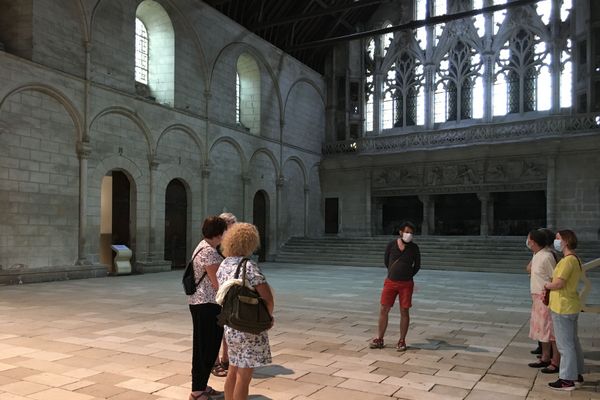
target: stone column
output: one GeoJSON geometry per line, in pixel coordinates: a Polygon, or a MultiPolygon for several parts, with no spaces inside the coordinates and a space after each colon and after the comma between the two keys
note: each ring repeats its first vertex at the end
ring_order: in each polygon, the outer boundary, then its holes
{"type": "MultiPolygon", "coordinates": [[[[550,66],[552,85],[552,113],[560,113],[560,86],[561,64],[561,50],[560,27],[561,23],[560,16],[560,8],[562,1],[557,0],[553,0],[552,4],[550,21],[551,39],[549,43],[549,48],[551,56],[551,62],[550,66]]],[[[575,52],[576,46],[573,44],[573,53],[575,52]]]]}
{"type": "Polygon", "coordinates": [[[252,200],[248,198],[250,191],[249,187],[251,182],[250,176],[244,173],[241,178],[243,183],[242,200],[243,204],[242,205],[243,212],[242,221],[250,221],[252,214],[252,210],[250,210],[251,205],[253,204],[252,200]]]}
{"type": "Polygon", "coordinates": [[[307,237],[309,236],[309,221],[308,223],[309,215],[309,209],[310,191],[310,187],[307,183],[305,186],[304,184],[304,236],[307,237]]]}
{"type": "Polygon", "coordinates": [[[276,251],[279,251],[280,243],[279,243],[281,236],[281,225],[280,227],[281,215],[280,215],[282,208],[282,195],[285,180],[283,175],[281,175],[277,178],[276,185],[276,195],[275,228],[275,242],[274,240],[276,251]]]}
{"type": "Polygon", "coordinates": [[[480,236],[488,236],[489,232],[488,209],[489,197],[490,197],[489,193],[482,193],[477,194],[478,197],[481,203],[481,209],[480,232],[480,236]]]}
{"type": "MultiPolygon", "coordinates": [[[[493,28],[493,13],[484,13],[485,23],[484,43],[483,64],[484,69],[483,74],[484,96],[484,109],[483,122],[491,122],[493,117],[493,99],[492,92],[494,77],[494,51],[492,50],[493,34],[492,36],[493,28]]],[[[484,0],[483,6],[486,7],[493,5],[492,0],[484,0]]]]}
{"type": "Polygon", "coordinates": [[[547,210],[546,211],[546,225],[548,228],[553,230],[556,229],[556,161],[556,156],[548,157],[547,164],[547,172],[546,195],[547,210]]]}
{"type": "Polygon", "coordinates": [[[430,208],[431,199],[429,195],[419,195],[418,198],[422,202],[423,206],[423,217],[421,227],[421,235],[430,235],[430,208]]]}
{"type": "Polygon", "coordinates": [[[151,262],[156,260],[156,235],[155,231],[156,229],[156,187],[155,189],[156,181],[156,174],[159,164],[154,155],[150,155],[148,158],[149,164],[149,194],[148,235],[148,240],[147,261],[151,262]]]}
{"type": "Polygon", "coordinates": [[[373,236],[371,219],[372,217],[372,190],[371,186],[372,176],[372,171],[366,169],[364,178],[365,180],[364,188],[365,202],[365,223],[364,227],[365,233],[369,236],[373,236]]]}
{"type": "Polygon", "coordinates": [[[91,154],[91,147],[89,141],[80,141],[77,145],[77,152],[79,159],[79,212],[78,247],[78,259],[76,263],[79,265],[83,265],[91,263],[87,259],[86,248],[88,208],[87,206],[88,192],[88,176],[87,172],[88,168],[88,159],[91,154]]]}
{"type": "Polygon", "coordinates": [[[207,164],[201,169],[202,185],[202,212],[201,221],[208,215],[208,187],[210,172],[210,168],[207,164]]]}

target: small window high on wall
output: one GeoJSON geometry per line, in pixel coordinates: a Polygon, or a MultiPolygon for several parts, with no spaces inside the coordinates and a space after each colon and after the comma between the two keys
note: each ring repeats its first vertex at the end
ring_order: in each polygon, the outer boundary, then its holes
{"type": "Polygon", "coordinates": [[[237,62],[236,81],[236,122],[243,128],[254,134],[259,134],[261,127],[261,89],[260,70],[258,65],[254,58],[245,53],[240,55],[237,62]]]}
{"type": "Polygon", "coordinates": [[[138,94],[148,98],[154,98],[158,103],[174,106],[174,98],[175,36],[172,24],[168,14],[159,3],[153,0],[143,0],[136,10],[135,29],[135,73],[136,87],[138,94]]]}

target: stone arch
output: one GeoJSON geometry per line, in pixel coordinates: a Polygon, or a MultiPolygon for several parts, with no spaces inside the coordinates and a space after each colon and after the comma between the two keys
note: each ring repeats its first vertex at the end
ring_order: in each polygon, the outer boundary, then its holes
{"type": "Polygon", "coordinates": [[[224,211],[231,212],[237,216],[241,216],[245,215],[244,208],[244,185],[243,181],[247,170],[247,162],[240,145],[234,140],[228,137],[222,137],[215,141],[211,147],[209,152],[208,159],[210,166],[210,173],[208,179],[208,195],[209,200],[206,208],[209,215],[219,214],[224,211]]]}
{"type": "Polygon", "coordinates": [[[148,190],[143,190],[149,187],[149,179],[147,174],[132,160],[126,157],[114,155],[106,158],[97,163],[94,167],[90,167],[88,183],[88,210],[93,211],[88,214],[88,229],[86,233],[86,252],[92,261],[98,262],[100,258],[100,245],[99,240],[101,212],[101,192],[102,180],[109,172],[117,170],[123,172],[129,179],[133,196],[132,202],[134,206],[130,215],[132,231],[130,233],[130,238],[135,255],[138,260],[144,259],[142,255],[147,251],[147,233],[142,232],[146,226],[145,215],[137,211],[147,209],[149,203],[148,190]]]}
{"type": "Polygon", "coordinates": [[[236,149],[239,156],[243,168],[243,172],[245,172],[247,168],[247,163],[245,155],[243,150],[240,144],[231,137],[223,136],[214,141],[210,147],[208,156],[209,158],[215,147],[221,143],[228,143],[236,149]]]}
{"type": "MultiPolygon", "coordinates": [[[[263,103],[267,100],[274,98],[276,103],[273,106],[277,115],[276,121],[278,126],[269,126],[269,120],[261,117],[261,134],[271,131],[279,131],[279,124],[282,120],[283,102],[280,87],[277,76],[265,57],[262,53],[253,46],[243,42],[232,42],[222,48],[216,56],[212,64],[209,79],[209,91],[213,91],[213,86],[218,77],[226,83],[231,79],[231,87],[235,96],[235,74],[230,78],[222,76],[219,77],[218,74],[223,74],[223,69],[216,68],[222,60],[227,56],[237,60],[237,56],[243,53],[246,53],[253,57],[261,70],[266,72],[270,79],[264,86],[261,79],[261,106],[263,116],[266,112],[273,113],[269,106],[270,105],[263,103]],[[272,87],[272,96],[268,96],[270,87],[272,87]]],[[[227,118],[227,114],[220,116],[225,120],[233,120],[233,118],[227,118]]],[[[231,110],[225,110],[227,113],[231,110]]],[[[215,94],[213,92],[213,99],[215,94]]]]}
{"type": "Polygon", "coordinates": [[[275,174],[276,177],[280,175],[278,164],[278,162],[274,154],[269,150],[265,148],[260,148],[254,152],[249,161],[249,166],[251,165],[253,160],[260,154],[264,154],[271,160],[275,174]]]}
{"type": "Polygon", "coordinates": [[[281,141],[291,145],[300,147],[317,153],[321,152],[325,134],[325,104],[323,95],[312,81],[304,79],[300,79],[291,86],[286,98],[284,126],[283,127],[281,141]]]}
{"type": "Polygon", "coordinates": [[[285,170],[286,166],[289,164],[297,164],[297,165],[300,169],[302,173],[303,181],[303,185],[307,185],[307,177],[308,177],[306,168],[303,162],[299,157],[295,156],[291,156],[284,162],[283,166],[283,170],[285,170]]]}
{"type": "Polygon", "coordinates": [[[147,155],[149,156],[153,155],[153,142],[149,128],[147,126],[141,118],[134,112],[124,107],[115,106],[113,107],[109,107],[101,111],[96,115],[92,119],[90,123],[90,133],[92,132],[92,128],[97,121],[104,116],[112,114],[120,115],[130,120],[140,129],[144,136],[146,143],[147,151],[147,155]]]}
{"type": "Polygon", "coordinates": [[[6,94],[0,101],[0,110],[7,99],[11,96],[27,90],[35,91],[43,93],[53,98],[63,106],[71,118],[73,122],[76,132],[75,142],[82,140],[83,125],[81,121],[81,116],[74,105],[65,94],[60,91],[47,85],[39,83],[32,83],[30,84],[26,84],[14,89],[6,94]]]}
{"type": "Polygon", "coordinates": [[[261,86],[261,77],[260,68],[254,57],[243,51],[238,57],[236,64],[236,123],[254,134],[259,134],[261,130],[261,103],[262,97],[261,86]]]}
{"type": "Polygon", "coordinates": [[[301,83],[305,83],[311,86],[316,91],[320,98],[324,108],[326,104],[325,96],[321,89],[317,86],[315,82],[309,79],[305,78],[300,78],[293,83],[290,87],[286,95],[283,111],[282,119],[285,121],[285,117],[287,113],[288,101],[292,92],[297,85],[301,83]]]}
{"type": "Polygon", "coordinates": [[[195,151],[192,151],[192,149],[187,148],[186,151],[191,151],[199,156],[199,162],[201,166],[206,158],[204,152],[204,148],[203,144],[201,140],[190,127],[182,124],[173,124],[164,129],[160,134],[157,140],[156,145],[154,149],[154,154],[159,157],[160,153],[159,151],[162,140],[169,134],[177,132],[181,132],[191,139],[194,143],[195,147],[195,151]]]}

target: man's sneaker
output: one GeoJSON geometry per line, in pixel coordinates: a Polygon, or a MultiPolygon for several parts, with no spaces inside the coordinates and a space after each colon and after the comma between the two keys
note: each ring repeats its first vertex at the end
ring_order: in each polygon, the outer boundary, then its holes
{"type": "Polygon", "coordinates": [[[383,338],[375,338],[370,342],[369,347],[372,349],[380,349],[384,348],[384,343],[383,338]]]}
{"type": "Polygon", "coordinates": [[[405,340],[400,340],[397,345],[396,348],[396,350],[400,352],[405,351],[407,350],[407,346],[405,342],[405,340]]]}
{"type": "Polygon", "coordinates": [[[577,379],[578,380],[574,381],[575,387],[579,388],[580,387],[584,384],[584,379],[582,375],[580,374],[579,374],[577,379]]]}
{"type": "Polygon", "coordinates": [[[570,391],[574,390],[575,389],[575,385],[574,381],[568,380],[558,379],[557,381],[549,383],[549,387],[555,390],[570,391]]]}

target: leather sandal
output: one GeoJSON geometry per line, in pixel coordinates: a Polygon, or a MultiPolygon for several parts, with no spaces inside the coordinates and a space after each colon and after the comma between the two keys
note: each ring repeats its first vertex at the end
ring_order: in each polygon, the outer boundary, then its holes
{"type": "Polygon", "coordinates": [[[542,369],[541,368],[541,372],[547,374],[558,373],[559,371],[559,366],[553,365],[555,364],[550,363],[550,365],[542,369]]]}
{"type": "Polygon", "coordinates": [[[224,367],[222,363],[217,362],[213,367],[211,370],[211,372],[214,376],[221,377],[226,377],[227,375],[227,368],[224,367]]]}

